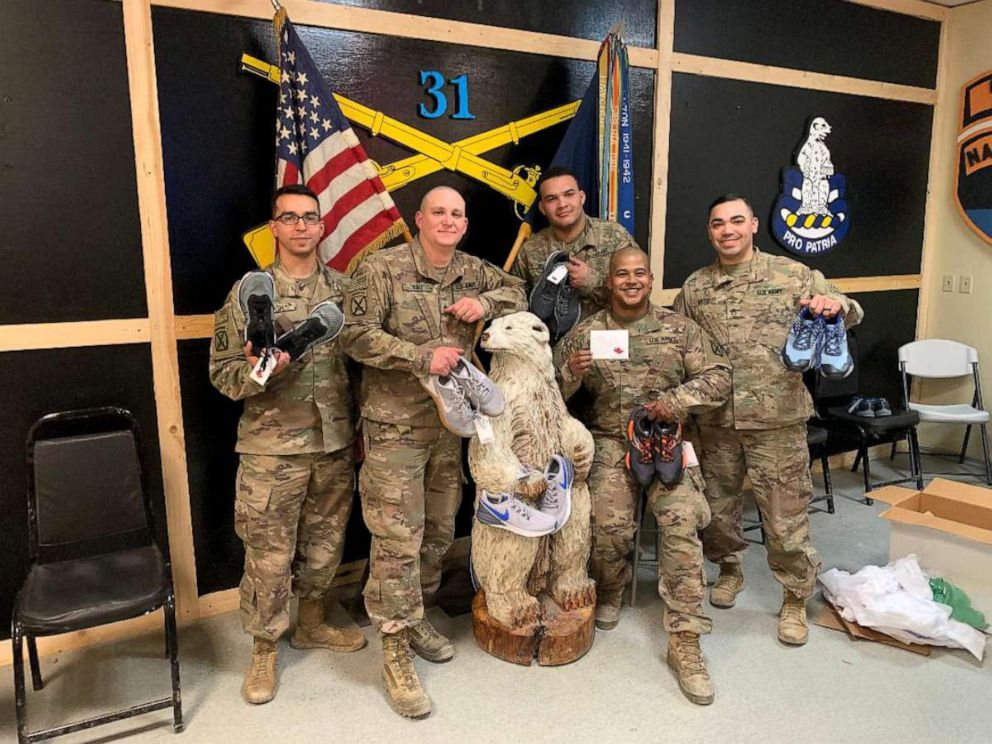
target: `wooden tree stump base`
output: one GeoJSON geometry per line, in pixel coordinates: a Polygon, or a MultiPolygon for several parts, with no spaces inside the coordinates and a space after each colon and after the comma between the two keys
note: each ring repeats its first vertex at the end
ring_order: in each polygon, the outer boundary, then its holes
{"type": "Polygon", "coordinates": [[[540,666],[552,666],[568,664],[582,657],[591,647],[594,637],[594,606],[564,612],[550,597],[541,596],[542,616],[538,623],[513,630],[489,616],[483,591],[479,590],[472,601],[473,629],[476,641],[481,648],[491,655],[509,662],[529,666],[535,658],[540,666]]]}

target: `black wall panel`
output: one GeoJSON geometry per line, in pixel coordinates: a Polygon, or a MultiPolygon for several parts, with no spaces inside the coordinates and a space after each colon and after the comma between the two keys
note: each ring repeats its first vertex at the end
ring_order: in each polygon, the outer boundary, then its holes
{"type": "Polygon", "coordinates": [[[40,416],[57,411],[109,405],[126,407],[135,414],[141,427],[148,469],[148,482],[156,503],[155,516],[161,535],[165,533],[161,462],[159,453],[150,346],[144,344],[0,353],[0,390],[6,391],[3,424],[0,428],[0,510],[0,546],[0,637],[9,638],[10,616],[14,596],[26,573],[27,555],[26,473],[24,443],[29,428],[40,416]]]}
{"type": "Polygon", "coordinates": [[[895,290],[861,293],[851,295],[863,306],[865,318],[857,329],[859,359],[860,391],[867,395],[886,397],[893,406],[900,405],[902,398],[901,380],[898,367],[898,347],[915,339],[918,300],[919,290],[895,290]]]}
{"type": "MultiPolygon", "coordinates": [[[[273,59],[271,23],[156,7],[153,12],[176,311],[180,314],[208,313],[219,307],[234,281],[252,265],[240,233],[266,219],[273,178],[275,86],[258,78],[236,73],[242,51],[267,60],[273,59]]],[[[449,143],[580,98],[594,72],[594,63],[299,26],[298,30],[326,80],[340,93],[442,139],[449,143]],[[418,104],[429,102],[419,81],[419,71],[434,69],[449,77],[468,75],[470,121],[418,116],[418,104]]],[[[441,172],[393,192],[393,196],[410,226],[424,190],[439,184],[453,185],[465,194],[470,224],[462,249],[502,264],[520,226],[508,198],[460,174],[441,172]]],[[[631,76],[637,194],[635,236],[644,243],[649,219],[654,72],[633,67],[631,76]]],[[[546,168],[567,125],[561,124],[483,156],[502,166],[539,165],[546,168]]],[[[372,159],[385,164],[411,155],[407,149],[371,136],[355,127],[372,159]]]]}
{"type": "Polygon", "coordinates": [[[476,0],[472,2],[453,2],[449,0],[329,0],[334,4],[363,7],[510,28],[568,36],[600,41],[614,24],[624,23],[624,40],[629,46],[656,47],[657,3],[649,0],[632,0],[622,3],[592,2],[585,0],[557,0],[553,2],[536,2],[525,0],[476,0]]]}
{"type": "Polygon", "coordinates": [[[0,324],[51,322],[146,316],[146,308],[121,4],[96,0],[3,0],[0,10],[0,230],[0,324]]]}
{"type": "Polygon", "coordinates": [[[809,116],[823,116],[834,129],[825,141],[836,169],[847,177],[847,197],[852,223],[848,235],[831,254],[801,259],[833,277],[920,273],[932,116],[932,107],[926,105],[675,73],[673,83],[664,285],[677,288],[692,271],[713,260],[714,253],[706,236],[707,205],[720,193],[735,192],[751,198],[761,225],[755,242],[766,251],[791,256],[768,231],[771,212],[780,191],[780,169],[793,163],[793,154],[805,140],[809,116]]]}
{"type": "Polygon", "coordinates": [[[680,52],[929,88],[936,85],[940,23],[836,0],[677,0],[675,10],[675,50],[680,52]]]}

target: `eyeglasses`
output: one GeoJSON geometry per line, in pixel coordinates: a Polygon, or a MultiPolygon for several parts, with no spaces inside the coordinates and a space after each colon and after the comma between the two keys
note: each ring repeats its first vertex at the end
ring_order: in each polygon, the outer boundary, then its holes
{"type": "Polygon", "coordinates": [[[286,226],[296,226],[302,218],[306,226],[314,226],[321,223],[321,218],[319,214],[315,212],[308,212],[302,215],[290,212],[285,212],[275,217],[275,220],[286,226]]]}

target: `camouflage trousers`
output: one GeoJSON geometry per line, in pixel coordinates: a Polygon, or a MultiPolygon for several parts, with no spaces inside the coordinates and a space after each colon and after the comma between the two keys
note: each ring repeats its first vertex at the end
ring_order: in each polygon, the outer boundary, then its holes
{"type": "Polygon", "coordinates": [[[699,426],[701,465],[707,484],[706,493],[713,517],[709,526],[702,534],[707,559],[715,562],[739,563],[747,543],[742,530],[743,498],[742,490],[745,473],[749,477],[765,531],[768,563],[775,578],[785,587],[801,597],[809,597],[814,590],[820,562],[811,541],[808,509],[813,489],[810,474],[805,421],[785,427],[767,430],[738,430],[728,427],[699,426]]]}
{"type": "Polygon", "coordinates": [[[399,632],[424,618],[423,593],[436,591],[440,584],[443,557],[453,541],[456,515],[461,499],[461,439],[442,427],[413,427],[365,420],[361,423],[365,446],[365,459],[360,472],[359,483],[364,521],[372,535],[369,578],[363,593],[368,614],[378,632],[384,634],[399,632]]]}
{"type": "MultiPolygon", "coordinates": [[[[710,512],[703,491],[703,480],[698,468],[692,467],[684,473],[681,483],[669,489],[656,482],[649,487],[647,502],[656,519],[659,529],[658,591],[665,604],[663,623],[666,632],[686,631],[701,634],[710,633],[712,622],[702,611],[704,594],[703,551],[698,532],[709,522],[710,512]]],[[[632,576],[631,558],[634,548],[636,504],[640,496],[640,486],[623,464],[624,443],[611,438],[596,437],[594,459],[588,480],[592,502],[592,543],[590,574],[597,584],[597,603],[619,606],[625,588],[632,576]]]]}
{"type": "Polygon", "coordinates": [[[275,641],[289,628],[289,602],[292,596],[307,599],[323,597],[329,587],[341,560],[345,533],[354,497],[354,461],[352,448],[348,446],[335,452],[277,456],[242,454],[238,471],[235,507],[235,529],[245,546],[245,565],[240,587],[241,618],[245,631],[256,638],[275,641]]]}

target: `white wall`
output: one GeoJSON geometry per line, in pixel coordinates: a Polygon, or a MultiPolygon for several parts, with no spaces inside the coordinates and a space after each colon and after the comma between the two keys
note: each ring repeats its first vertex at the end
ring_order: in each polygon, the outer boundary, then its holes
{"type": "MultiPolygon", "coordinates": [[[[939,91],[937,162],[931,182],[934,198],[931,216],[936,236],[923,279],[929,292],[929,300],[920,330],[920,338],[946,338],[960,341],[978,349],[983,368],[982,383],[987,408],[992,406],[992,245],[985,242],[968,227],[956,208],[954,198],[957,149],[956,138],[960,128],[960,98],[962,86],[978,74],[992,69],[992,0],[983,1],[953,9],[947,21],[944,57],[944,74],[939,91]],[[958,285],[963,274],[973,277],[971,294],[959,294],[958,285]],[[954,274],[955,288],[950,294],[942,291],[943,274],[954,274]]],[[[926,382],[917,393],[920,399],[933,403],[959,402],[971,394],[971,383],[926,382]]],[[[921,428],[921,443],[926,446],[955,449],[960,446],[964,428],[925,426],[921,428]]],[[[976,432],[969,446],[970,456],[981,457],[980,440],[976,432]]]]}

